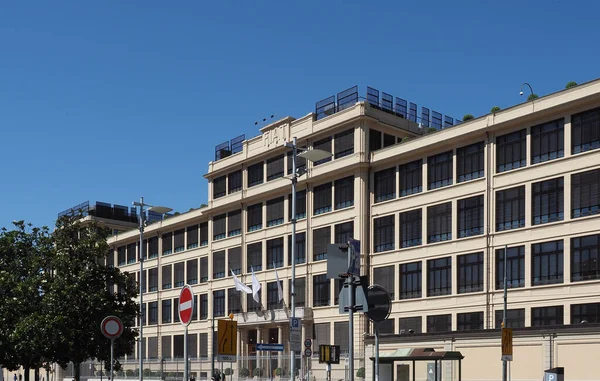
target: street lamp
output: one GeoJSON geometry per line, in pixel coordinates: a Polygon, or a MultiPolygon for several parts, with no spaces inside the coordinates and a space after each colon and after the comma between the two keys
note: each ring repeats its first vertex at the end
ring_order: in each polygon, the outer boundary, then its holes
{"type": "MultiPolygon", "coordinates": [[[[292,189],[292,198],[291,213],[292,217],[291,248],[292,273],[291,278],[291,299],[290,303],[292,312],[290,317],[295,318],[295,273],[296,229],[296,188],[298,177],[300,176],[297,172],[297,167],[296,163],[297,157],[301,157],[309,161],[313,162],[325,159],[331,157],[331,153],[323,150],[315,149],[299,149],[303,152],[298,153],[298,150],[296,137],[292,137],[292,142],[284,142],[284,147],[292,149],[292,173],[291,177],[292,189]]],[[[295,353],[290,347],[290,380],[295,380],[295,353]]]]}
{"type": "Polygon", "coordinates": [[[528,86],[531,92],[531,95],[534,95],[534,93],[530,84],[526,82],[522,84],[521,89],[519,94],[521,97],[524,93],[523,92],[523,88],[524,86],[528,86]]]}
{"type": "Polygon", "coordinates": [[[161,215],[169,212],[173,209],[162,206],[154,206],[144,203],[143,197],[141,197],[139,202],[132,202],[134,206],[139,207],[139,233],[140,231],[139,250],[140,273],[139,277],[140,305],[140,321],[139,330],[140,334],[139,339],[139,349],[138,353],[139,357],[139,380],[143,381],[143,319],[143,288],[144,280],[143,271],[144,251],[143,238],[145,223],[145,212],[151,211],[161,215]]]}

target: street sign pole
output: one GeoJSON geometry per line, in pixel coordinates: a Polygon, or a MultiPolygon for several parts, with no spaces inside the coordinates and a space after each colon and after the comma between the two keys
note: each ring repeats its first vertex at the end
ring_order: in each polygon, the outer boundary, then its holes
{"type": "MultiPolygon", "coordinates": [[[[110,371],[110,379],[111,381],[114,380],[113,374],[114,370],[113,368],[114,364],[114,359],[113,361],[114,355],[114,339],[115,338],[111,339],[110,362],[111,360],[110,371]]],[[[99,370],[102,372],[102,369],[99,370]]]]}
{"type": "Polygon", "coordinates": [[[192,289],[189,285],[185,285],[182,289],[180,293],[179,300],[179,315],[181,324],[185,326],[184,337],[184,370],[183,381],[188,381],[189,379],[188,345],[188,327],[191,322],[193,315],[194,307],[194,297],[192,289]]]}
{"type": "MultiPolygon", "coordinates": [[[[505,245],[504,252],[504,277],[503,304],[504,304],[503,308],[503,312],[502,329],[506,328],[507,322],[506,323],[507,313],[507,245],[505,245]]],[[[506,359],[503,359],[502,370],[502,381],[507,381],[507,363],[506,359]]]]}
{"type": "Polygon", "coordinates": [[[182,381],[187,381],[189,380],[188,373],[189,375],[188,362],[188,327],[186,324],[185,328],[184,337],[184,359],[185,363],[184,368],[184,380],[182,381]]]}
{"type": "Polygon", "coordinates": [[[378,322],[374,322],[375,336],[375,352],[376,350],[375,359],[375,381],[379,381],[379,327],[380,323],[378,322]]]}
{"type": "Polygon", "coordinates": [[[122,322],[118,317],[114,316],[107,316],[102,320],[101,325],[101,331],[106,338],[110,339],[110,375],[111,381],[113,380],[114,364],[114,343],[115,339],[119,337],[122,333],[124,328],[122,322]]]}

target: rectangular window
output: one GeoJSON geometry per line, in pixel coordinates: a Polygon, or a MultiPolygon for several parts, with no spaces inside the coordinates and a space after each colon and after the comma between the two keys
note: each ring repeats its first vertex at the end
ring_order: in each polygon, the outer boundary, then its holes
{"type": "Polygon", "coordinates": [[[251,272],[253,268],[255,272],[256,271],[262,271],[262,242],[256,242],[258,243],[248,244],[247,247],[247,272],[251,272]]]}
{"type": "Polygon", "coordinates": [[[396,181],[396,167],[391,168],[380,171],[374,173],[374,193],[375,203],[397,198],[396,197],[396,191],[395,187],[396,181]]]}
{"type": "Polygon", "coordinates": [[[208,222],[204,222],[199,225],[200,234],[200,246],[204,246],[208,245],[208,222]]]}
{"type": "Polygon", "coordinates": [[[459,200],[457,205],[458,209],[458,237],[461,238],[484,234],[484,195],[476,196],[465,199],[459,200]]]}
{"type": "Polygon", "coordinates": [[[168,264],[170,265],[163,265],[162,268],[162,289],[164,290],[172,288],[172,265],[168,264]]]}
{"type": "Polygon", "coordinates": [[[340,352],[346,354],[348,353],[349,345],[349,324],[346,320],[346,322],[334,322],[334,343],[340,345],[340,352]]]}
{"type": "Polygon", "coordinates": [[[137,243],[127,244],[127,263],[130,264],[135,263],[136,261],[137,252],[136,251],[137,243]]]}
{"type": "Polygon", "coordinates": [[[228,193],[231,194],[242,190],[242,172],[243,171],[239,170],[228,174],[228,193]]]}
{"type": "Polygon", "coordinates": [[[221,239],[226,238],[226,213],[216,216],[213,217],[213,240],[217,240],[221,239]]]}
{"type": "Polygon", "coordinates": [[[225,252],[223,249],[222,251],[214,252],[213,255],[213,279],[217,279],[224,278],[225,276],[225,252]]]}
{"type": "Polygon", "coordinates": [[[423,179],[422,172],[422,159],[419,159],[399,166],[399,189],[400,197],[402,197],[422,192],[422,183],[423,179]]]}
{"type": "Polygon", "coordinates": [[[354,225],[353,220],[349,222],[343,223],[335,225],[334,230],[334,243],[344,244],[348,242],[350,238],[353,238],[354,234],[354,225]]]}
{"type": "Polygon", "coordinates": [[[204,283],[208,282],[208,257],[206,256],[201,258],[200,259],[200,283],[204,283]]]}
{"type": "Polygon", "coordinates": [[[458,270],[457,275],[458,293],[465,293],[483,291],[483,269],[484,263],[483,256],[483,252],[468,254],[458,256],[458,270]]]}
{"type": "Polygon", "coordinates": [[[501,231],[523,227],[525,226],[525,186],[520,186],[496,192],[496,231],[501,231]]]}
{"type": "Polygon", "coordinates": [[[247,207],[247,226],[248,232],[250,232],[262,229],[262,203],[258,203],[247,207]]]}
{"type": "Polygon", "coordinates": [[[174,232],[174,251],[175,253],[180,252],[185,250],[184,235],[185,237],[185,229],[179,229],[174,232]]]}
{"type": "Polygon", "coordinates": [[[484,316],[483,312],[473,312],[469,313],[457,313],[457,331],[465,331],[480,330],[484,329],[484,316]]]}
{"type": "Polygon", "coordinates": [[[334,158],[336,159],[353,154],[354,152],[354,129],[350,129],[343,132],[339,133],[334,136],[334,147],[335,149],[334,154],[334,158]]]}
{"type": "Polygon", "coordinates": [[[451,295],[452,291],[452,262],[451,257],[441,258],[427,261],[428,271],[427,279],[428,287],[427,296],[451,295]]]}
{"type": "Polygon", "coordinates": [[[325,273],[320,275],[313,275],[313,307],[326,306],[330,305],[330,280],[325,273]]]}
{"type": "MultiPolygon", "coordinates": [[[[525,328],[525,309],[524,308],[520,309],[507,309],[506,327],[511,328],[525,328]]],[[[500,330],[503,317],[503,310],[495,310],[495,328],[500,330]]]]}
{"type": "Polygon", "coordinates": [[[198,282],[198,259],[187,260],[187,284],[191,285],[199,283],[198,282]]]}
{"type": "Polygon", "coordinates": [[[192,359],[196,359],[197,357],[197,338],[199,336],[195,333],[193,334],[189,334],[188,339],[188,346],[189,350],[188,357],[192,359]]]}
{"type": "Polygon", "coordinates": [[[383,139],[383,148],[391,146],[395,144],[396,144],[396,137],[393,135],[385,134],[384,132],[383,139]]]}
{"type": "Polygon", "coordinates": [[[215,178],[213,181],[213,199],[216,199],[222,197],[226,195],[226,187],[227,177],[225,176],[220,176],[222,177],[215,178]]]}
{"type": "Polygon", "coordinates": [[[573,282],[578,281],[593,280],[600,279],[600,268],[599,266],[600,258],[599,254],[600,250],[600,235],[590,235],[571,239],[571,279],[573,282]]]}
{"type": "Polygon", "coordinates": [[[427,161],[428,183],[428,189],[430,190],[439,188],[453,184],[453,151],[447,151],[447,152],[441,153],[437,155],[428,157],[427,161]]]}
{"type": "Polygon", "coordinates": [[[332,210],[332,183],[328,183],[313,187],[314,215],[317,215],[328,212],[332,210]]]}
{"type": "Polygon", "coordinates": [[[148,358],[151,359],[157,359],[158,357],[158,337],[148,337],[148,358]]]}
{"type": "Polygon", "coordinates": [[[322,228],[313,230],[313,261],[323,260],[327,259],[327,250],[328,246],[331,242],[331,230],[329,226],[322,228]]]}
{"type": "MultiPolygon", "coordinates": [[[[306,218],[306,190],[296,191],[296,219],[301,219],[306,218]]],[[[288,198],[289,202],[288,203],[288,221],[292,221],[292,195],[289,193],[288,198]]]]}
{"type": "Polygon", "coordinates": [[[184,262],[174,263],[174,283],[175,287],[182,287],[185,283],[185,266],[184,262]]]}
{"type": "MultiPolygon", "coordinates": [[[[306,278],[302,277],[300,278],[296,278],[295,285],[295,303],[296,307],[305,307],[306,282],[306,278]]],[[[289,283],[288,296],[288,300],[291,300],[291,284],[292,280],[290,278],[289,283]]]]}
{"type": "Polygon", "coordinates": [[[600,169],[574,174],[571,176],[572,202],[572,218],[575,218],[594,215],[600,213],[600,169]]]}
{"type": "Polygon", "coordinates": [[[161,322],[164,324],[167,323],[171,323],[172,317],[171,312],[172,314],[172,308],[171,299],[163,299],[162,302],[162,318],[161,322]]]}
{"type": "Polygon", "coordinates": [[[241,210],[235,210],[237,211],[232,211],[227,213],[228,224],[228,237],[237,236],[241,234],[241,210]]]}
{"type": "Polygon", "coordinates": [[[484,175],[484,141],[480,142],[463,147],[457,149],[457,182],[459,183],[483,177],[484,175]]]}
{"type": "Polygon", "coordinates": [[[267,202],[267,225],[268,227],[282,224],[284,221],[284,197],[280,197],[275,199],[269,200],[267,202]]]}
{"type": "Polygon", "coordinates": [[[259,302],[257,302],[253,299],[253,295],[251,294],[247,294],[247,308],[248,312],[254,312],[261,311],[262,292],[262,288],[261,288],[258,293],[258,298],[259,302]]]}
{"type": "Polygon", "coordinates": [[[264,162],[259,162],[259,163],[249,166],[247,171],[248,177],[248,188],[264,183],[264,162]]]}
{"type": "Polygon", "coordinates": [[[526,140],[527,130],[524,129],[508,134],[496,137],[496,155],[497,171],[498,173],[526,166],[526,140]]]}
{"type": "Polygon", "coordinates": [[[148,279],[149,285],[148,285],[150,293],[151,292],[158,291],[158,268],[153,268],[148,270],[148,279]]]}
{"type": "Polygon", "coordinates": [[[283,177],[284,171],[284,155],[281,155],[267,160],[267,181],[271,181],[283,177]]]}
{"type": "Polygon", "coordinates": [[[422,244],[422,209],[417,209],[411,211],[400,213],[400,244],[401,248],[417,246],[422,244]]]}
{"type": "Polygon", "coordinates": [[[563,241],[561,240],[535,244],[531,246],[532,251],[531,255],[532,265],[532,285],[534,286],[539,285],[561,283],[563,282],[564,273],[563,268],[563,241]]]}
{"type": "Polygon", "coordinates": [[[168,255],[173,253],[173,248],[172,243],[173,245],[172,238],[172,233],[164,233],[166,234],[162,234],[162,255],[168,255]]]}
{"type": "Polygon", "coordinates": [[[427,227],[428,243],[440,242],[452,239],[452,207],[451,202],[447,202],[447,203],[431,206],[427,208],[427,227]]]}
{"type": "Polygon", "coordinates": [[[588,323],[592,324],[600,322],[600,303],[589,303],[587,304],[577,304],[571,305],[571,324],[577,325],[578,324],[584,324],[588,323]]]}
{"type": "Polygon", "coordinates": [[[157,258],[159,254],[158,245],[158,238],[159,237],[155,236],[154,237],[150,237],[148,240],[148,258],[150,259],[157,258]]]}
{"type": "Polygon", "coordinates": [[[382,133],[379,131],[371,129],[369,129],[369,152],[372,152],[378,150],[382,148],[382,133]]]}
{"type": "Polygon", "coordinates": [[[399,318],[399,334],[417,333],[422,333],[422,317],[415,317],[399,318]]]}
{"type": "Polygon", "coordinates": [[[354,204],[354,176],[350,176],[345,178],[334,181],[335,195],[334,194],[335,201],[335,209],[341,209],[353,206],[354,204]]]}
{"type": "Polygon", "coordinates": [[[575,114],[571,116],[572,142],[572,153],[575,154],[588,151],[595,149],[600,148],[600,107],[595,109],[589,110],[581,113],[575,114]]]}
{"type": "MultiPolygon", "coordinates": [[[[300,233],[296,233],[295,237],[296,241],[295,249],[295,253],[294,253],[296,264],[306,263],[306,235],[305,231],[300,233]]],[[[291,245],[292,241],[291,235],[288,235],[288,264],[292,264],[292,249],[291,245]]]]}
{"type": "MultiPolygon", "coordinates": [[[[279,293],[277,283],[276,281],[272,282],[267,282],[267,309],[281,309],[283,303],[279,301],[279,293]]],[[[283,287],[281,280],[280,282],[281,289],[283,287]]]]}
{"type": "MultiPolygon", "coordinates": [[[[506,266],[507,270],[507,288],[516,288],[525,286],[525,271],[524,267],[525,261],[525,246],[519,246],[517,247],[510,247],[507,251],[507,262],[506,266]]],[[[496,250],[496,289],[503,289],[504,285],[504,248],[496,250]]]]}
{"type": "Polygon", "coordinates": [[[391,300],[395,300],[395,265],[380,267],[373,269],[373,279],[380,285],[387,290],[390,296],[391,300]]]}
{"type": "Polygon", "coordinates": [[[531,162],[534,164],[563,157],[564,155],[564,119],[560,119],[548,122],[531,127],[531,162]]]}
{"type": "Polygon", "coordinates": [[[379,333],[382,334],[394,334],[395,332],[395,319],[392,319],[388,318],[380,323],[379,324],[379,333]]]}
{"type": "Polygon", "coordinates": [[[179,315],[179,300],[178,298],[174,298],[172,303],[173,307],[173,322],[176,323],[180,322],[179,315]]]}
{"type": "Polygon", "coordinates": [[[275,238],[267,241],[267,269],[278,268],[283,267],[283,261],[284,257],[283,250],[283,238],[275,238]]]}
{"type": "Polygon", "coordinates": [[[220,317],[225,316],[225,290],[215,290],[217,291],[213,291],[213,302],[214,316],[216,317],[220,317]]]}
{"type": "Polygon", "coordinates": [[[381,252],[395,249],[395,244],[394,240],[395,234],[395,215],[390,215],[385,217],[375,218],[373,222],[373,228],[374,252],[381,252]]]}
{"type": "Polygon", "coordinates": [[[450,332],[452,325],[452,314],[445,314],[443,315],[437,315],[427,316],[427,333],[446,332],[450,332]]]}
{"type": "Polygon", "coordinates": [[[174,358],[178,359],[182,359],[184,356],[184,335],[174,335],[173,338],[173,354],[174,358]]]}
{"type": "Polygon", "coordinates": [[[200,295],[199,316],[200,320],[206,320],[208,317],[208,294],[202,294],[200,295]]]}
{"type": "Polygon", "coordinates": [[[193,307],[191,320],[196,321],[198,320],[198,295],[194,295],[193,298],[193,307]]]}
{"type": "MultiPolygon", "coordinates": [[[[306,159],[302,157],[297,156],[296,159],[296,172],[299,176],[300,175],[304,174],[306,171],[306,159]]],[[[293,160],[292,151],[288,151],[287,156],[287,175],[290,175],[292,173],[293,165],[293,160]]],[[[297,147],[300,149],[305,149],[305,147],[297,147]]]]}
{"type": "Polygon", "coordinates": [[[422,292],[422,262],[411,262],[413,263],[401,264],[400,267],[400,299],[404,299],[421,298],[422,292]]]}
{"type": "Polygon", "coordinates": [[[242,295],[239,291],[234,288],[230,288],[227,290],[228,304],[228,309],[229,313],[237,314],[242,312],[242,308],[240,295],[242,295]]]}
{"type": "Polygon", "coordinates": [[[158,324],[158,301],[148,302],[148,325],[154,325],[158,324]]]}
{"type": "Polygon", "coordinates": [[[187,249],[192,249],[198,247],[198,224],[186,227],[187,237],[187,249]]]}
{"type": "MultiPolygon", "coordinates": [[[[313,143],[313,149],[316,149],[325,151],[331,153],[332,149],[331,145],[332,141],[331,137],[327,137],[327,138],[317,141],[313,143]]],[[[312,164],[315,166],[331,161],[331,157],[329,157],[324,159],[316,161],[312,164]]]]}
{"type": "Polygon", "coordinates": [[[241,270],[242,266],[241,261],[241,247],[237,247],[229,249],[228,250],[228,276],[232,272],[237,275],[241,274],[241,270]]]}
{"type": "Polygon", "coordinates": [[[540,307],[531,309],[531,327],[548,326],[554,326],[563,325],[564,313],[564,306],[551,306],[549,307],[540,307]]]}
{"type": "Polygon", "coordinates": [[[208,347],[209,349],[208,342],[208,333],[200,333],[199,336],[199,346],[200,350],[199,354],[201,359],[207,359],[208,357],[208,347]]]}
{"type": "Polygon", "coordinates": [[[121,246],[117,248],[117,252],[118,266],[122,266],[126,265],[126,246],[121,246]]]}
{"type": "Polygon", "coordinates": [[[162,336],[162,341],[161,339],[162,346],[161,350],[162,354],[162,358],[167,359],[171,359],[172,357],[171,351],[172,343],[172,336],[162,336]]]}
{"type": "Polygon", "coordinates": [[[532,184],[532,217],[534,225],[551,222],[562,221],[564,217],[564,189],[563,177],[558,178],[535,183],[532,184]]]}
{"type": "Polygon", "coordinates": [[[313,334],[314,340],[313,347],[318,349],[320,345],[331,345],[330,330],[330,322],[325,323],[314,323],[314,329],[313,334]]]}

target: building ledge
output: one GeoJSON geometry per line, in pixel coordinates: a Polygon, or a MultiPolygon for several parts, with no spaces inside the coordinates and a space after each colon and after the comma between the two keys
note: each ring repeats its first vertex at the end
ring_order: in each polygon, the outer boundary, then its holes
{"type": "MultiPolygon", "coordinates": [[[[282,309],[270,309],[258,311],[245,312],[234,314],[239,326],[250,325],[264,323],[288,323],[291,316],[291,310],[286,307],[282,309]]],[[[313,315],[312,313],[312,309],[307,307],[296,307],[296,317],[303,319],[312,320],[313,315]]]]}

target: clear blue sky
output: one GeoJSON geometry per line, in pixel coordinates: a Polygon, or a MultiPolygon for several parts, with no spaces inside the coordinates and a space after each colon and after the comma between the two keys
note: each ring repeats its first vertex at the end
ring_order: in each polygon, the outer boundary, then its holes
{"type": "Polygon", "coordinates": [[[36,225],[53,225],[58,212],[86,200],[127,204],[143,195],[149,203],[168,205],[181,212],[207,201],[206,165],[214,156],[214,146],[245,132],[246,136],[259,135],[254,122],[269,114],[300,117],[314,110],[314,102],[354,85],[374,87],[458,118],[468,112],[476,116],[487,113],[492,106],[508,107],[524,100],[517,94],[523,81],[529,82],[539,96],[562,89],[568,81],[584,82],[599,77],[599,1],[548,0],[540,1],[489,1],[393,1],[386,3],[359,1],[173,1],[69,1],[4,3],[0,12],[0,115],[2,179],[0,190],[0,226],[10,226],[13,219],[24,219],[36,225]]]}

